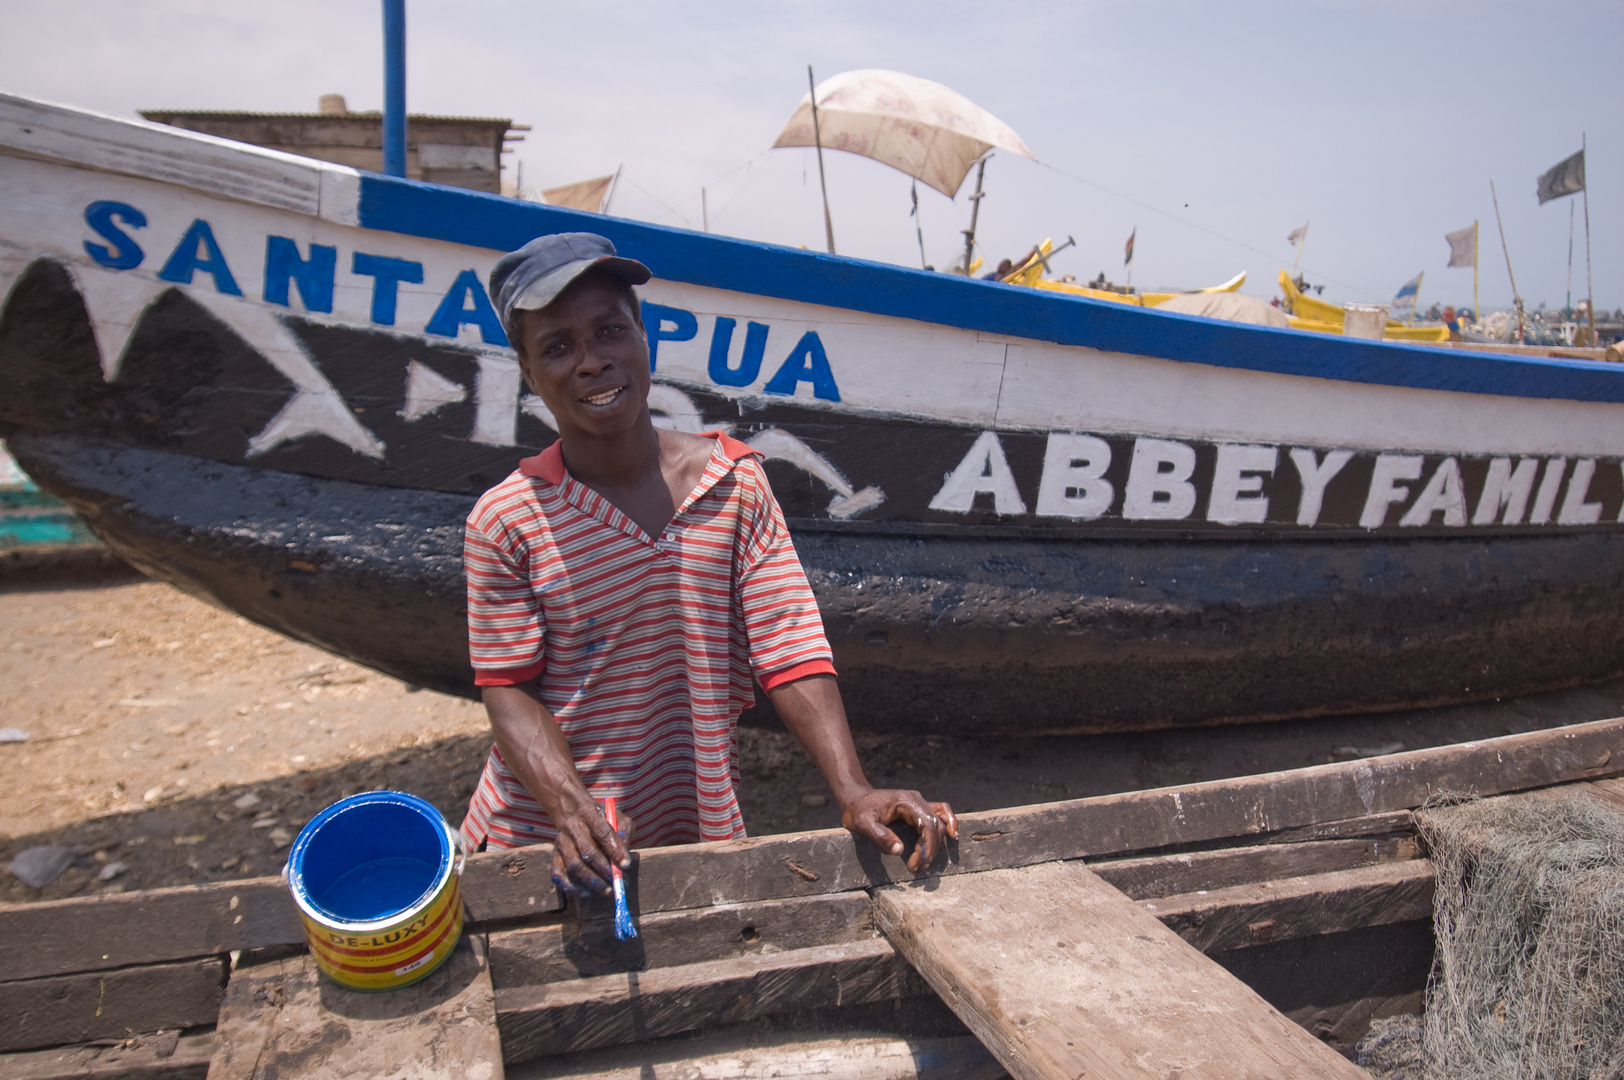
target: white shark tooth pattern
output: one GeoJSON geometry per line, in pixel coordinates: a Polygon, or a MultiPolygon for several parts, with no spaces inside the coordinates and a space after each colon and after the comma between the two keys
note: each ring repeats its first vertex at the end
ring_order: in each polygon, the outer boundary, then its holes
{"type": "Polygon", "coordinates": [[[130,340],[145,311],[160,294],[174,286],[140,270],[110,270],[92,266],[75,264],[69,266],[70,273],[85,305],[95,337],[104,378],[110,382],[116,379],[130,340]]]}
{"type": "Polygon", "coordinates": [[[421,419],[448,405],[459,403],[467,399],[468,392],[466,387],[442,376],[432,368],[416,359],[408,360],[404,408],[398,414],[402,419],[411,422],[421,419]]]}
{"type": "Polygon", "coordinates": [[[844,475],[829,461],[791,433],[778,428],[767,428],[747,440],[747,444],[760,452],[768,459],[783,460],[814,476],[836,492],[836,496],[827,507],[827,513],[839,520],[845,520],[883,503],[886,497],[881,489],[872,486],[856,491],[844,475]]]}
{"type": "Polygon", "coordinates": [[[0,238],[0,312],[4,311],[12,287],[33,259],[32,255],[0,238]]]}

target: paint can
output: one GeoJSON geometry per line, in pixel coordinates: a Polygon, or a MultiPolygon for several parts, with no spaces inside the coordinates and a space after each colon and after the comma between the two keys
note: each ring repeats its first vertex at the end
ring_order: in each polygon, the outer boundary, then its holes
{"type": "Polygon", "coordinates": [[[349,795],[323,810],[300,831],[283,872],[300,912],[311,951],[320,969],[341,986],[362,991],[391,991],[421,980],[447,959],[459,940],[464,919],[459,884],[465,858],[460,838],[434,806],[412,795],[386,790],[349,795]]]}

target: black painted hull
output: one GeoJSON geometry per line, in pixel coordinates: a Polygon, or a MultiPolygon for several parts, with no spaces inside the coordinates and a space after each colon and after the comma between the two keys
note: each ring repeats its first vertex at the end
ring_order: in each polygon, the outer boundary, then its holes
{"type": "MultiPolygon", "coordinates": [[[[1354,712],[1501,696],[1618,674],[1618,603],[1624,584],[1624,535],[1608,533],[1540,537],[1359,541],[1035,540],[862,536],[800,531],[795,541],[821,604],[854,725],[875,731],[1012,733],[1114,731],[1275,717],[1354,712]]],[[[108,544],[140,568],[287,634],[414,683],[472,695],[465,637],[460,527],[473,498],[266,471],[78,436],[12,434],[18,461],[79,511],[108,544]]]]}
{"type": "Polygon", "coordinates": [[[418,684],[468,694],[460,528],[476,497],[554,436],[544,404],[525,395],[516,361],[478,283],[496,256],[541,233],[592,227],[656,270],[643,292],[658,421],[689,432],[724,427],[759,450],[820,603],[854,724],[875,731],[1020,733],[1119,730],[1412,707],[1521,693],[1624,673],[1624,368],[1570,361],[1465,355],[1204,320],[703,235],[379,177],[0,95],[0,432],[25,467],[133,564],[271,627],[418,684]]]}

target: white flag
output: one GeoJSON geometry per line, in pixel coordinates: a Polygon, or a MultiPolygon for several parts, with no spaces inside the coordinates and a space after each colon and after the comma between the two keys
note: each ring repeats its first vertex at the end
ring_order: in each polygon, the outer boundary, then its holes
{"type": "Polygon", "coordinates": [[[1293,230],[1288,234],[1287,239],[1288,243],[1295,246],[1305,239],[1308,225],[1306,221],[1304,225],[1293,230]]]}
{"type": "Polygon", "coordinates": [[[1474,267],[1477,263],[1477,251],[1478,227],[1476,222],[1472,226],[1447,234],[1445,238],[1450,247],[1449,267],[1474,267]]]}

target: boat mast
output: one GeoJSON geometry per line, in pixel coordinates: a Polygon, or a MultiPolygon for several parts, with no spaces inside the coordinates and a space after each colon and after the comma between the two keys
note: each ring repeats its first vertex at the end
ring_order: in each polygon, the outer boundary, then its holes
{"type": "MultiPolygon", "coordinates": [[[[1584,213],[1586,232],[1587,290],[1587,309],[1588,335],[1586,344],[1591,347],[1598,346],[1598,341],[1595,326],[1593,287],[1591,275],[1591,258],[1590,227],[1588,211],[1588,176],[1583,188],[1584,213]]],[[[1586,136],[1582,133],[1581,155],[1586,153],[1586,136]]]]}
{"type": "Polygon", "coordinates": [[[984,194],[982,190],[985,166],[991,154],[987,154],[980,159],[978,168],[976,190],[970,197],[972,204],[972,215],[969,229],[963,231],[966,238],[964,273],[966,277],[972,276],[971,268],[979,208],[979,204],[984,194]]]}
{"type": "Polygon", "coordinates": [[[832,230],[832,221],[828,200],[816,96],[816,89],[812,65],[808,64],[808,71],[811,107],[820,178],[820,187],[822,194],[826,231],[827,249],[830,254],[835,254],[835,243],[832,230]]]}
{"type": "Polygon", "coordinates": [[[383,125],[383,170],[386,175],[405,177],[407,151],[405,81],[405,0],[383,0],[383,20],[385,55],[385,83],[383,125]]]}
{"type": "Polygon", "coordinates": [[[1491,194],[1496,212],[1497,222],[1508,269],[1508,275],[1513,291],[1515,312],[1516,310],[1518,339],[1519,344],[1526,342],[1524,330],[1523,303],[1516,286],[1503,227],[1503,221],[1498,203],[1494,182],[1491,179],[1491,194]]]}
{"type": "Polygon", "coordinates": [[[1474,270],[1473,319],[1481,323],[1482,315],[1479,303],[1479,261],[1480,229],[1478,220],[1474,220],[1474,270]]]}

